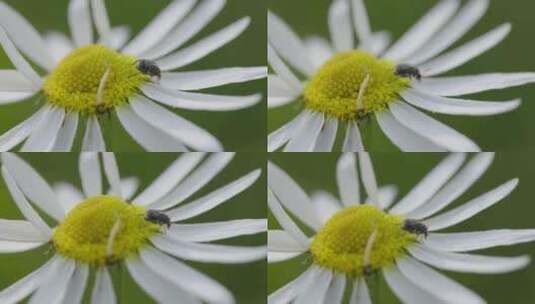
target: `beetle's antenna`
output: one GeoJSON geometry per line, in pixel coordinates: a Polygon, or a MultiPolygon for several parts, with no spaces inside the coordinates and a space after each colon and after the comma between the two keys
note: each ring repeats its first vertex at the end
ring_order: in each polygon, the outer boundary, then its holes
{"type": "Polygon", "coordinates": [[[368,73],[360,85],[359,91],[356,103],[357,103],[357,110],[360,110],[364,108],[363,100],[363,96],[367,88],[369,82],[370,76],[368,73]]]}
{"type": "Polygon", "coordinates": [[[108,237],[107,244],[107,256],[110,257],[113,255],[113,248],[114,240],[116,239],[117,235],[122,227],[122,222],[120,218],[119,217],[112,227],[112,228],[108,237]]]}

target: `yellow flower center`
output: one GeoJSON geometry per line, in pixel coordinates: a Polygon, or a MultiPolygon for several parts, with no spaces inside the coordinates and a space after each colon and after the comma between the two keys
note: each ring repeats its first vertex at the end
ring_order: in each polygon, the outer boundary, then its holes
{"type": "Polygon", "coordinates": [[[395,101],[401,91],[409,86],[410,79],[395,75],[395,65],[389,61],[383,60],[365,52],[355,50],[337,54],[323,65],[306,86],[303,93],[305,107],[344,120],[353,120],[370,113],[384,110],[390,102],[395,101]],[[361,95],[360,104],[356,105],[359,94],[361,95]],[[360,94],[361,86],[364,90],[360,94]]]}
{"type": "Polygon", "coordinates": [[[149,80],[149,76],[138,71],[135,57],[124,55],[101,45],[90,45],[75,50],[61,61],[56,68],[46,79],[43,87],[44,93],[49,103],[73,111],[81,112],[85,114],[101,114],[127,102],[130,97],[135,94],[143,83],[149,80]],[[99,86],[102,86],[100,98],[97,98],[99,86]],[[107,77],[103,76],[109,71],[107,77]]]}
{"type": "Polygon", "coordinates": [[[373,206],[366,204],[345,208],[333,216],[323,227],[315,237],[311,245],[311,252],[315,264],[355,277],[362,276],[366,268],[373,271],[391,265],[399,257],[403,255],[406,248],[417,240],[417,236],[403,229],[403,218],[387,214],[373,206]]]}
{"type": "Polygon", "coordinates": [[[146,208],[130,204],[117,197],[109,196],[98,196],[87,199],[70,211],[62,223],[53,232],[53,243],[58,253],[66,257],[94,265],[101,265],[113,263],[137,252],[141,247],[145,246],[149,238],[160,231],[160,225],[145,220],[146,208]]]}

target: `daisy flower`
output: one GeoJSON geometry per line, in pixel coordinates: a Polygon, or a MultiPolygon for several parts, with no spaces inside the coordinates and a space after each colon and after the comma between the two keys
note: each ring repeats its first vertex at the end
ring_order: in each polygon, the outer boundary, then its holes
{"type": "Polygon", "coordinates": [[[403,151],[452,151],[467,152],[481,150],[475,143],[464,135],[416,109],[420,108],[435,113],[473,116],[498,114],[514,110],[521,104],[519,99],[503,102],[479,101],[457,98],[458,96],[522,85],[528,83],[535,82],[535,73],[501,73],[448,77],[436,77],[462,65],[500,43],[511,30],[511,25],[506,23],[459,47],[445,51],[473,27],[484,14],[489,4],[489,0],[470,0],[459,10],[460,0],[442,0],[391,46],[388,32],[372,32],[363,0],[333,0],[329,10],[328,20],[331,42],[315,35],[302,41],[280,17],[271,12],[268,16],[268,61],[274,72],[268,79],[268,107],[276,107],[295,102],[300,104],[304,109],[297,117],[269,135],[268,151],[273,151],[285,146],[285,151],[332,151],[335,142],[338,126],[346,126],[342,151],[365,151],[359,129],[368,119],[375,118],[380,128],[393,144],[403,151]],[[304,80],[300,79],[294,71],[304,76],[304,80]],[[355,42],[354,31],[359,42],[355,42]]]}
{"type": "Polygon", "coordinates": [[[232,111],[252,106],[261,100],[261,94],[246,96],[228,96],[191,92],[197,90],[244,82],[265,77],[267,73],[265,67],[227,68],[210,70],[173,72],[201,59],[238,37],[249,26],[250,18],[245,17],[206,37],[184,47],[186,43],[199,33],[224,7],[226,0],[199,1],[195,0],[174,0],[138,34],[129,41],[128,27],[112,27],[103,0],[71,0],[69,4],[68,17],[72,40],[61,33],[53,32],[43,36],[21,15],[5,3],[0,2],[0,42],[16,70],[0,70],[0,104],[25,101],[32,96],[38,95],[46,102],[33,115],[0,136],[0,150],[5,151],[12,149],[24,141],[22,151],[71,151],[81,116],[87,120],[82,146],[83,151],[105,151],[106,147],[98,120],[115,113],[124,129],[140,146],[149,151],[220,151],[224,148],[217,139],[205,130],[180,117],[159,103],[169,107],[199,111],[232,111]],[[44,76],[34,70],[26,58],[44,69],[44,76]],[[93,24],[99,38],[93,33],[93,24]]]}
{"type": "Polygon", "coordinates": [[[264,259],[266,252],[265,246],[247,247],[212,244],[208,242],[264,232],[267,224],[265,219],[246,219],[208,223],[177,223],[209,211],[251,186],[260,175],[260,170],[255,170],[223,187],[186,204],[186,200],[218,174],[234,158],[232,153],[214,153],[202,163],[203,153],[189,153],[178,158],[151,184],[136,196],[137,179],[121,179],[114,154],[102,153],[103,172],[110,186],[109,191],[103,191],[103,180],[99,155],[95,153],[81,153],[79,160],[79,166],[82,190],[69,183],[62,182],[51,187],[31,166],[14,154],[2,153],[2,175],[9,191],[26,220],[0,220],[0,253],[22,252],[46,245],[55,252],[54,257],[41,267],[0,292],[0,303],[17,303],[31,294],[29,303],[79,303],[88,282],[88,274],[93,269],[96,275],[91,294],[91,303],[117,303],[108,268],[124,264],[135,282],[158,303],[176,303],[177,298],[183,303],[234,303],[233,294],[219,283],[176,259],[208,263],[238,264],[264,259]],[[35,206],[58,223],[52,228],[35,210],[35,206]]]}
{"type": "Polygon", "coordinates": [[[377,276],[382,275],[391,289],[403,303],[486,303],[480,296],[426,265],[448,271],[488,274],[509,272],[525,267],[530,261],[529,256],[499,257],[467,253],[472,251],[499,246],[511,245],[535,240],[535,230],[498,230],[446,233],[437,231],[451,227],[468,219],[508,196],[518,184],[518,179],[513,179],[453,209],[439,213],[459,197],[483,175],[492,162],[494,154],[488,153],[477,154],[463,166],[465,154],[453,154],[447,157],[428,174],[406,195],[394,205],[397,190],[394,186],[378,187],[369,154],[361,153],[358,158],[360,170],[357,170],[355,154],[345,153],[337,162],[336,175],[340,201],[328,192],[318,191],[310,197],[281,169],[273,164],[268,164],[268,202],[270,210],[283,230],[268,230],[268,263],[285,261],[307,253],[313,263],[303,274],[269,296],[268,303],[341,303],[346,286],[352,289],[350,304],[367,304],[372,303],[366,281],[377,276]],[[287,210],[314,232],[310,237],[291,219],[287,210]],[[363,197],[359,182],[359,176],[368,198],[363,197]]]}

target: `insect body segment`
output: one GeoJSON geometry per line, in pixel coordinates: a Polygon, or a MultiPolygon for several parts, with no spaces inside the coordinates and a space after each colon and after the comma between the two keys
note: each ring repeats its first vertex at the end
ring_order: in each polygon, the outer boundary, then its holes
{"type": "Polygon", "coordinates": [[[426,238],[428,235],[428,230],[427,226],[415,220],[408,219],[403,223],[403,228],[404,230],[413,234],[420,235],[424,235],[426,238]]]}
{"type": "Polygon", "coordinates": [[[413,66],[405,64],[401,64],[396,67],[395,74],[401,77],[410,78],[414,78],[420,81],[422,77],[420,72],[419,69],[413,66]]]}
{"type": "Polygon", "coordinates": [[[148,210],[146,215],[145,218],[147,221],[161,225],[166,225],[168,229],[169,228],[171,224],[171,220],[170,219],[165,213],[157,211],[158,210],[148,210]]]}
{"type": "Polygon", "coordinates": [[[158,82],[161,78],[161,71],[157,64],[153,61],[144,59],[142,59],[137,62],[137,67],[140,72],[149,76],[153,82],[158,82]]]}

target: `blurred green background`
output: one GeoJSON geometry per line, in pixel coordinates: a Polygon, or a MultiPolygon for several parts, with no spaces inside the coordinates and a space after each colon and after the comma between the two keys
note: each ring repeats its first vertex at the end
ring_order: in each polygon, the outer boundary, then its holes
{"type": "MultiPolygon", "coordinates": [[[[533,149],[520,152],[497,153],[494,162],[484,176],[448,208],[459,206],[515,177],[520,179],[519,186],[506,198],[497,204],[468,220],[445,231],[474,231],[496,229],[508,229],[535,228],[532,180],[535,180],[535,168],[532,164],[533,149]]],[[[531,264],[528,268],[512,273],[495,275],[462,274],[450,272],[441,272],[478,293],[491,304],[520,304],[535,303],[535,264],[531,264]]],[[[399,153],[384,152],[371,154],[379,185],[393,184],[399,186],[398,201],[446,155],[438,153],[399,153]]],[[[315,190],[325,190],[338,196],[335,178],[335,168],[339,153],[316,153],[312,154],[300,153],[272,153],[269,158],[282,168],[309,193],[315,190]]],[[[273,292],[305,270],[312,261],[304,255],[292,260],[268,265],[268,293],[273,292]]],[[[513,256],[527,254],[535,257],[535,243],[478,251],[477,253],[490,255],[513,256]]],[[[373,304],[386,304],[399,303],[390,291],[385,282],[372,282],[372,293],[379,289],[380,301],[373,304]]],[[[269,229],[278,227],[275,218],[269,213],[269,229]]]]}
{"type": "MultiPolygon", "coordinates": [[[[186,262],[191,266],[215,279],[230,289],[236,297],[238,303],[264,303],[266,291],[266,265],[264,260],[252,263],[231,265],[186,262]]],[[[187,221],[196,223],[248,218],[266,218],[265,190],[266,176],[262,174],[261,178],[248,189],[215,209],[187,221]]],[[[140,191],[144,188],[160,174],[179,155],[170,153],[124,153],[116,155],[122,177],[135,176],[141,180],[140,191]]],[[[67,181],[81,188],[77,166],[77,155],[73,153],[58,153],[36,154],[29,153],[21,155],[51,184],[60,181],[67,181]]],[[[50,246],[42,246],[41,248],[29,252],[10,254],[0,254],[0,291],[45,263],[54,253],[50,246]]],[[[236,155],[233,161],[213,180],[187,201],[200,197],[256,169],[265,167],[265,154],[256,154],[244,153],[236,155]]],[[[155,303],[136,284],[130,277],[126,269],[118,266],[112,268],[113,281],[118,297],[119,303],[130,304],[138,304],[155,303]]],[[[0,185],[0,218],[9,219],[23,219],[2,181],[0,185]]],[[[261,245],[266,243],[266,234],[240,237],[222,242],[223,244],[242,245],[261,245]]],[[[86,289],[86,303],[91,292],[92,286],[86,289]]]]}
{"type": "MultiPolygon", "coordinates": [[[[501,44],[464,65],[445,75],[464,75],[499,72],[512,72],[535,71],[535,61],[533,57],[535,46],[533,39],[533,12],[535,8],[535,1],[491,1],[490,7],[487,13],[475,27],[457,43],[454,47],[479,36],[505,22],[511,22],[513,26],[512,32],[501,44]]],[[[513,112],[495,116],[483,117],[468,117],[441,115],[431,115],[470,137],[486,151],[498,151],[522,149],[535,146],[535,138],[533,134],[535,123],[533,116],[535,112],[535,84],[527,86],[467,96],[481,100],[509,100],[520,97],[524,101],[521,107],[513,112]]],[[[402,1],[382,0],[365,0],[368,9],[372,30],[376,31],[385,30],[391,33],[394,41],[398,38],[438,1],[434,0],[402,1]]],[[[328,38],[327,13],[331,1],[326,0],[318,1],[301,0],[283,1],[271,0],[268,8],[280,16],[302,37],[315,34],[328,38]]],[[[374,119],[362,129],[365,145],[372,151],[392,151],[397,150],[382,133],[374,119]]],[[[268,131],[273,131],[298,113],[302,107],[294,103],[283,107],[269,110],[268,119],[268,131]]],[[[339,127],[339,135],[344,134],[339,127]]],[[[462,4],[468,3],[464,0],[462,4]]]]}
{"type": "MultiPolygon", "coordinates": [[[[253,19],[247,30],[237,39],[202,59],[181,69],[183,71],[242,66],[264,66],[266,62],[266,54],[265,39],[266,35],[265,0],[229,0],[223,11],[203,30],[189,42],[186,46],[215,32],[244,16],[249,16],[253,19]]],[[[265,99],[253,107],[232,112],[217,112],[174,110],[178,114],[211,132],[222,142],[226,151],[265,151],[266,104],[265,99]]],[[[53,30],[69,34],[67,22],[67,10],[68,0],[37,1],[33,0],[6,0],[6,2],[22,14],[42,33],[53,30]]],[[[115,0],[106,2],[112,26],[129,25],[134,35],[146,26],[171,0],[115,0]]],[[[101,121],[109,151],[141,151],[141,149],[122,128],[115,116],[110,119],[104,117],[101,121]]],[[[38,98],[24,102],[0,107],[0,132],[2,133],[28,117],[40,106],[38,98]]],[[[247,95],[266,91],[266,79],[205,90],[203,92],[232,95],[247,95]]],[[[1,50],[0,53],[0,69],[13,67],[1,50]]],[[[79,128],[78,140],[82,138],[84,128],[79,128]]]]}

